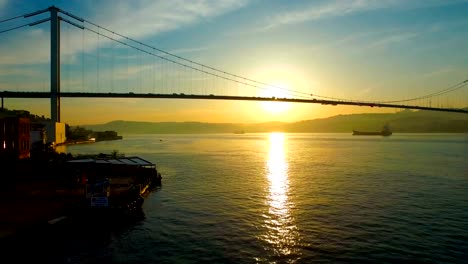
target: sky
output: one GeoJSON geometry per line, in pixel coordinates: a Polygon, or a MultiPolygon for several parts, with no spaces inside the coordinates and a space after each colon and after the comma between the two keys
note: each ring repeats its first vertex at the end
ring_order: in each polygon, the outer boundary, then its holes
{"type": "MultiPolygon", "coordinates": [[[[82,29],[61,21],[61,91],[207,94],[314,98],[318,96],[368,101],[391,101],[424,96],[450,87],[468,78],[468,0],[396,0],[290,1],[263,0],[117,1],[52,1],[0,0],[0,32],[50,17],[48,12],[26,18],[22,16],[53,5],[64,11],[60,16],[86,29],[82,29]],[[87,20],[82,22],[66,15],[68,13],[87,20]],[[22,17],[3,21],[18,16],[22,17]]],[[[401,109],[290,103],[164,99],[79,99],[61,98],[61,121],[71,125],[96,124],[119,120],[158,122],[164,121],[188,121],[230,123],[248,123],[278,121],[291,122],[321,118],[342,114],[396,112],[401,109]]],[[[0,91],[50,91],[50,22],[0,33],[0,91]]],[[[4,106],[9,109],[22,109],[50,118],[50,99],[16,99],[4,98],[4,106]]],[[[468,88],[464,87],[445,97],[435,97],[414,103],[435,106],[468,107],[468,88]]]]}

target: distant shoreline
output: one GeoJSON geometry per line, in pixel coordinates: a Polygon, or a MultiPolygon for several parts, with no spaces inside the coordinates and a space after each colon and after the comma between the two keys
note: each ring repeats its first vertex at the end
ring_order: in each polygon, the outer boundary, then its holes
{"type": "Polygon", "coordinates": [[[118,120],[98,125],[81,125],[87,129],[103,131],[106,130],[115,131],[119,134],[195,134],[218,133],[230,133],[242,131],[246,133],[267,133],[280,131],[286,133],[352,133],[353,130],[366,131],[380,131],[384,124],[388,124],[394,133],[468,133],[468,115],[459,113],[435,113],[427,111],[404,111],[396,113],[376,114],[361,114],[339,115],[327,118],[320,119],[306,120],[290,123],[286,122],[270,122],[249,124],[235,123],[216,123],[194,122],[153,122],[131,121],[118,120]]]}
{"type": "Polygon", "coordinates": [[[110,139],[103,139],[97,140],[93,139],[85,140],[76,140],[68,141],[61,143],[55,144],[55,146],[73,145],[80,144],[89,144],[104,141],[120,140],[124,138],[122,136],[118,136],[118,137],[110,139]]]}
{"type": "MultiPolygon", "coordinates": [[[[125,135],[182,135],[213,134],[237,135],[241,136],[244,135],[261,134],[274,133],[297,134],[347,134],[352,135],[352,131],[350,132],[295,132],[287,131],[276,130],[272,131],[250,132],[239,133],[225,132],[168,132],[160,133],[156,132],[138,133],[134,132],[130,133],[125,133],[125,135]]],[[[394,132],[393,135],[408,134],[467,134],[468,136],[468,132],[394,132]]]]}

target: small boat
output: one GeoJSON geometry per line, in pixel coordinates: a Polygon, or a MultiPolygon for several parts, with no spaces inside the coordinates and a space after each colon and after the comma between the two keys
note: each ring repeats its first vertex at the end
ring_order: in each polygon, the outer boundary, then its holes
{"type": "Polygon", "coordinates": [[[371,135],[384,136],[388,136],[392,135],[392,131],[390,129],[388,125],[385,125],[381,131],[359,131],[353,130],[353,135],[364,135],[368,136],[371,135]]]}

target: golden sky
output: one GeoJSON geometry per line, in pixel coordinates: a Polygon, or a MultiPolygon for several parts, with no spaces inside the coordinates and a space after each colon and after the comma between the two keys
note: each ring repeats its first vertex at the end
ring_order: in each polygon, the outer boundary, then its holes
{"type": "MultiPolygon", "coordinates": [[[[363,101],[391,101],[424,96],[450,87],[468,78],[468,1],[409,0],[405,1],[229,1],[149,1],[80,1],[22,1],[2,0],[0,4],[0,21],[54,5],[67,12],[86,19],[82,22],[61,14],[85,29],[81,29],[61,21],[61,90],[68,92],[199,94],[300,98],[340,98],[363,101]]],[[[307,104],[171,99],[78,99],[62,98],[62,121],[71,125],[105,123],[113,120],[158,121],[187,121],[241,123],[277,121],[291,122],[359,112],[395,112],[399,109],[307,104]]],[[[0,34],[0,91],[50,91],[50,23],[46,22],[38,25],[23,27],[0,34]]],[[[411,101],[418,106],[468,107],[468,90],[465,86],[446,95],[411,101]]],[[[49,100],[43,99],[16,99],[4,98],[4,106],[10,109],[24,109],[36,114],[50,116],[49,100]]],[[[46,13],[28,18],[20,18],[0,23],[0,32],[50,16],[46,13]]]]}

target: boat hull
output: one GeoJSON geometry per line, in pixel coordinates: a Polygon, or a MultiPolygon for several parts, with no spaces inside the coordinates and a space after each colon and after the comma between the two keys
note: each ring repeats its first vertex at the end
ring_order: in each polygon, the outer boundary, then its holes
{"type": "Polygon", "coordinates": [[[360,136],[358,135],[369,136],[389,136],[393,133],[389,132],[373,132],[357,131],[353,131],[353,135],[357,135],[360,136]]]}

